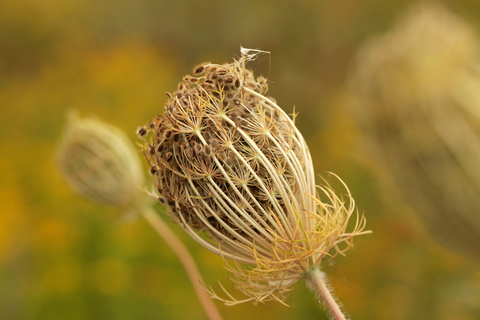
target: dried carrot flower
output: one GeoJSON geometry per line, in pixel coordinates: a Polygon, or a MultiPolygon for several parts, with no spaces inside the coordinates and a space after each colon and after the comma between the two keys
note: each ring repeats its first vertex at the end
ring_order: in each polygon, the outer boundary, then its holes
{"type": "Polygon", "coordinates": [[[268,87],[266,78],[255,78],[252,71],[245,69],[246,62],[255,58],[256,51],[242,49],[241,60],[228,64],[204,63],[195,67],[192,76],[186,76],[176,92],[170,95],[164,113],[139,130],[140,136],[152,131],[150,138],[145,140],[143,152],[149,164],[158,194],[152,193],[161,202],[166,204],[168,215],[181,225],[190,236],[207,249],[225,258],[228,266],[233,275],[232,283],[249,298],[239,301],[227,293],[229,300],[220,297],[210,290],[212,296],[230,305],[247,301],[262,302],[274,299],[282,302],[292,285],[320,263],[325,256],[343,254],[352,246],[352,236],[364,233],[365,220],[363,216],[358,218],[353,231],[346,234],[347,223],[354,210],[354,201],[345,185],[348,196],[345,202],[333,192],[328,185],[316,186],[311,157],[304,139],[291,118],[276,104],[274,99],[265,96],[268,87]],[[315,196],[318,192],[327,202],[315,196]]]}

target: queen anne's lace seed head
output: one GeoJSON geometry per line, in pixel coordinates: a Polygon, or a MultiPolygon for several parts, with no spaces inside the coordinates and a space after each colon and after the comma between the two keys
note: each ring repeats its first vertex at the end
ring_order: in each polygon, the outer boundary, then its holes
{"type": "MultiPolygon", "coordinates": [[[[166,204],[168,214],[205,248],[235,262],[229,266],[234,275],[233,281],[238,289],[251,298],[245,300],[264,301],[274,299],[282,301],[283,296],[304,273],[317,264],[334,248],[334,255],[345,252],[351,245],[352,236],[361,233],[365,222],[363,218],[359,219],[352,233],[345,234],[347,222],[354,210],[354,201],[348,194],[348,205],[326,186],[316,187],[311,157],[305,141],[293,122],[276,104],[274,99],[266,97],[267,83],[264,77],[255,78],[252,71],[245,69],[246,60],[252,58],[246,50],[240,60],[230,64],[203,63],[193,69],[193,76],[186,76],[176,92],[169,95],[164,114],[158,116],[144,128],[151,131],[150,140],[145,139],[144,154],[150,166],[154,168],[153,179],[159,201],[166,204]],[[315,197],[317,191],[327,199],[327,203],[323,203],[315,197]],[[238,262],[253,265],[243,268],[238,262]]],[[[219,297],[212,291],[213,296],[229,304],[242,302],[234,299],[227,301],[219,297]]]]}

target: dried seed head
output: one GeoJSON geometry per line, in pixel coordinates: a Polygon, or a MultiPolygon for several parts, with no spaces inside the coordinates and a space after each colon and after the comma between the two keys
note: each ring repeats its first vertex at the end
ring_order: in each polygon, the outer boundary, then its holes
{"type": "MultiPolygon", "coordinates": [[[[126,206],[132,205],[139,193],[138,186],[144,186],[144,177],[140,160],[137,152],[128,137],[120,129],[96,119],[82,119],[71,113],[59,145],[57,157],[59,168],[65,179],[74,190],[83,196],[98,203],[105,205],[126,206]]],[[[141,132],[147,129],[140,127],[141,132]]]]}
{"type": "Polygon", "coordinates": [[[336,246],[341,243],[350,243],[352,234],[360,234],[364,222],[363,217],[354,232],[344,236],[346,223],[354,209],[353,200],[348,207],[327,187],[321,187],[321,192],[327,194],[329,205],[325,205],[315,198],[316,191],[314,174],[310,154],[303,138],[291,119],[273,102],[261,94],[266,92],[266,79],[255,80],[253,73],[245,68],[246,62],[253,56],[245,50],[241,60],[230,64],[202,64],[194,68],[194,74],[205,73],[204,77],[182,93],[189,96],[185,103],[179,99],[171,101],[158,121],[164,124],[157,128],[150,141],[156,148],[161,144],[164,151],[151,154],[146,144],[144,154],[151,166],[158,166],[158,173],[152,179],[167,203],[168,214],[173,218],[195,239],[206,248],[226,258],[252,265],[250,269],[232,270],[237,280],[237,287],[254,301],[274,299],[279,300],[310,267],[319,264],[332,247],[340,253],[347,249],[336,246]],[[209,240],[199,237],[198,232],[204,232],[209,240]],[[228,84],[228,94],[224,91],[228,84]],[[234,96],[236,101],[229,103],[234,96]]]}

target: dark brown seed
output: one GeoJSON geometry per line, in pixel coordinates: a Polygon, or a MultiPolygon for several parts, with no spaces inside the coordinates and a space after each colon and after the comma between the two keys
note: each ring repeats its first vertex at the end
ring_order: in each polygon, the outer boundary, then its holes
{"type": "Polygon", "coordinates": [[[150,170],[150,174],[153,175],[158,171],[161,169],[156,165],[155,165],[151,167],[150,170]]]}
{"type": "Polygon", "coordinates": [[[215,150],[218,148],[219,144],[218,140],[214,139],[213,140],[211,143],[211,145],[214,151],[215,150]]]}
{"type": "Polygon", "coordinates": [[[137,129],[137,133],[140,137],[145,135],[147,133],[147,129],[144,127],[140,127],[137,129]]]}
{"type": "Polygon", "coordinates": [[[196,155],[200,155],[202,151],[203,148],[201,144],[196,144],[195,147],[195,152],[198,154],[196,155]]]}
{"type": "Polygon", "coordinates": [[[205,148],[205,154],[208,156],[212,155],[211,154],[211,149],[209,145],[206,145],[205,148]]]}
{"type": "Polygon", "coordinates": [[[201,74],[199,73],[203,72],[204,68],[204,66],[198,66],[194,71],[195,74],[201,74]]]}

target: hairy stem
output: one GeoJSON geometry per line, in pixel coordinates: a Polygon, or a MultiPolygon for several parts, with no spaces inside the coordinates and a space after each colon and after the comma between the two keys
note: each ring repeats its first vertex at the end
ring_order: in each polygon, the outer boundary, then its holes
{"type": "Polygon", "coordinates": [[[313,267],[306,275],[306,281],[308,286],[312,292],[317,293],[323,302],[325,306],[331,314],[334,320],[346,320],[346,318],[339,306],[332,295],[329,288],[327,287],[325,274],[317,267],[313,267]]]}
{"type": "Polygon", "coordinates": [[[206,313],[211,320],[222,320],[221,316],[212,300],[205,289],[201,284],[203,281],[194,261],[188,250],[181,241],[152,208],[147,207],[142,210],[143,216],[148,222],[173,250],[180,260],[185,269],[198,297],[206,313]]]}

